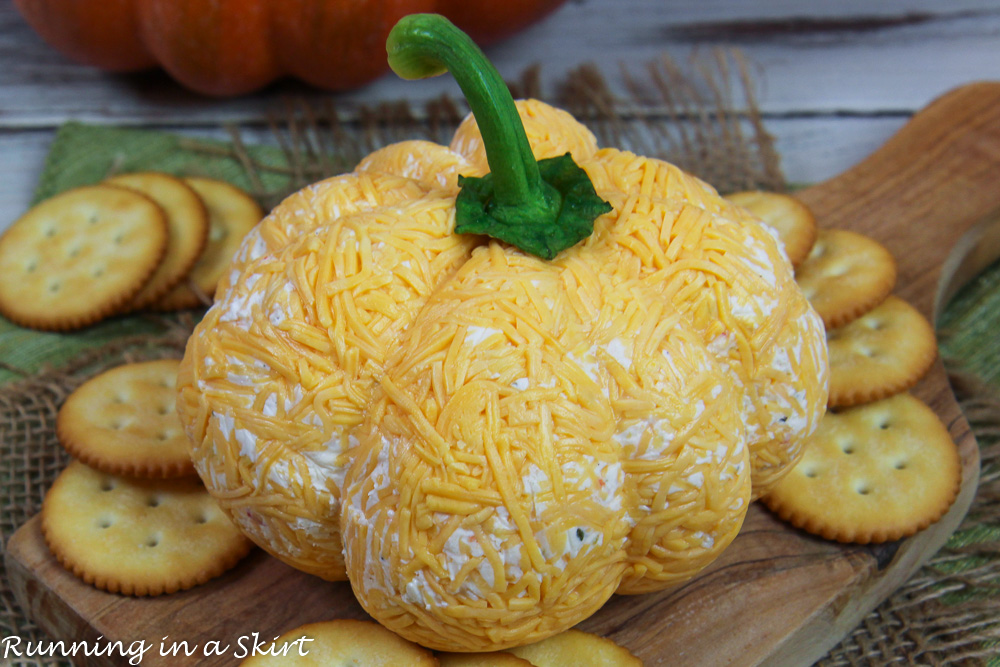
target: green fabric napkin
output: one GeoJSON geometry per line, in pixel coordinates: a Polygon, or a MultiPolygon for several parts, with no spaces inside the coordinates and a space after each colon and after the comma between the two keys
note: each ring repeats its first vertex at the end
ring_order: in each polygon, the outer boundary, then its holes
{"type": "MultiPolygon", "coordinates": [[[[148,170],[156,170],[179,176],[206,176],[228,181],[262,199],[273,199],[273,193],[286,191],[291,188],[292,182],[284,152],[274,147],[252,146],[237,151],[231,143],[191,139],[179,135],[162,132],[89,125],[73,122],[61,126],[53,140],[32,204],[74,187],[96,183],[114,173],[148,170]]],[[[164,328],[164,318],[141,315],[132,315],[112,318],[77,332],[67,333],[40,332],[20,327],[0,317],[0,383],[12,380],[24,373],[33,373],[45,366],[58,367],[83,351],[129,335],[155,334],[164,328]]]]}
{"type": "Polygon", "coordinates": [[[996,262],[967,285],[949,302],[937,323],[941,353],[944,358],[954,362],[963,369],[973,373],[993,386],[1000,388],[1000,338],[997,334],[1000,329],[1000,262],[996,262]]]}

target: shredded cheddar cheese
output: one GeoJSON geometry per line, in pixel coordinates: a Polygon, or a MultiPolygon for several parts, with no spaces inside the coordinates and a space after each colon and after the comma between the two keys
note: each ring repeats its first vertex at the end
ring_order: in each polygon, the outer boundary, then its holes
{"type": "Polygon", "coordinates": [[[571,151],[615,210],[597,220],[594,235],[547,262],[483,239],[452,234],[457,175],[486,169],[474,121],[462,123],[451,148],[409,141],[374,152],[352,174],[329,179],[297,193],[276,208],[244,245],[217,300],[190,340],[180,376],[179,411],[191,438],[196,467],[210,490],[245,533],[281,560],[326,579],[348,579],[369,614],[412,641],[443,650],[492,650],[539,640],[577,623],[597,610],[613,594],[650,592],[691,579],[735,539],[751,500],[792,466],[826,408],[827,374],[824,327],[797,288],[777,240],[702,182],[666,163],[611,149],[598,150],[592,134],[565,113],[533,101],[518,105],[538,157],[571,151]]]}
{"type": "MultiPolygon", "coordinates": [[[[516,100],[517,109],[532,148],[532,153],[537,160],[557,157],[569,152],[578,163],[590,157],[598,150],[594,134],[567,112],[537,100],[516,100]]],[[[482,175],[490,171],[481,135],[475,117],[470,113],[458,127],[449,148],[456,154],[460,155],[473,167],[473,171],[463,173],[463,175],[482,175]]]]}

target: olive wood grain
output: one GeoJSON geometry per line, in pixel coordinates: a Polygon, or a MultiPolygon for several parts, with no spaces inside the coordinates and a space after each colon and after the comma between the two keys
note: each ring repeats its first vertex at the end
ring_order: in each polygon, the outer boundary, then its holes
{"type": "MultiPolygon", "coordinates": [[[[720,559],[696,579],[676,589],[642,596],[615,596],[580,628],[608,636],[632,650],[648,665],[807,665],[826,653],[873,608],[903,582],[944,543],[964,517],[975,493],[979,462],[977,445],[950,389],[943,366],[938,362],[913,393],[931,405],[947,426],[962,456],[963,480],[959,498],[944,519],[912,538],[880,546],[843,545],[814,538],[783,524],[759,506],[752,507],[740,535],[720,559]]],[[[874,155],[840,176],[801,192],[799,196],[813,209],[821,226],[850,228],[875,237],[891,250],[899,262],[898,294],[933,318],[939,300],[1000,254],[1000,215],[989,215],[1000,208],[1000,83],[977,83],[957,89],[931,103],[874,155]]],[[[365,617],[346,583],[326,583],[295,571],[258,552],[222,578],[188,592],[152,599],[137,599],[102,593],[73,578],[50,556],[40,536],[37,517],[16,533],[7,546],[6,563],[19,600],[34,620],[56,638],[144,640],[155,648],[147,653],[142,665],[234,665],[254,632],[263,640],[303,623],[337,617],[365,617]],[[231,647],[222,656],[159,657],[162,637],[202,648],[211,640],[231,647]]],[[[127,658],[78,660],[80,665],[127,665],[127,658]]]]}

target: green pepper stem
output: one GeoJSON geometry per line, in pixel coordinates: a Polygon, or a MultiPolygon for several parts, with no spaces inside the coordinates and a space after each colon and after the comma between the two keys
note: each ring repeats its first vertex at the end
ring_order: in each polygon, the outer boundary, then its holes
{"type": "Polygon", "coordinates": [[[494,200],[501,209],[520,209],[520,216],[529,212],[522,209],[533,209],[541,215],[551,214],[553,206],[558,210],[560,197],[544,184],[512,97],[502,77],[471,38],[444,17],[436,14],[414,14],[402,18],[391,31],[387,40],[388,63],[401,78],[414,79],[436,76],[446,71],[451,72],[469,103],[480,130],[494,184],[494,200]]]}

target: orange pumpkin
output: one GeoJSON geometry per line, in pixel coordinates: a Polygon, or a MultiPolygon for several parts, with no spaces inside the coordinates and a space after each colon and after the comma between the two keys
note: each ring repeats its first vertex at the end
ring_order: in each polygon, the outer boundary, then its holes
{"type": "Polygon", "coordinates": [[[403,15],[420,12],[436,12],[446,15],[483,45],[509,35],[557,8],[563,0],[314,0],[65,0],[13,0],[25,19],[48,43],[73,60],[111,71],[133,71],[159,65],[184,86],[207,95],[226,96],[243,94],[260,88],[281,76],[290,75],[324,89],[343,90],[358,87],[380,76],[387,68],[384,43],[391,28],[403,15]]]}

